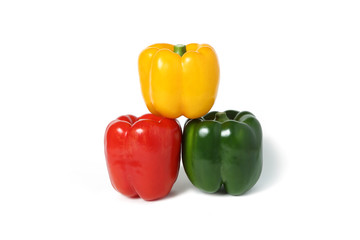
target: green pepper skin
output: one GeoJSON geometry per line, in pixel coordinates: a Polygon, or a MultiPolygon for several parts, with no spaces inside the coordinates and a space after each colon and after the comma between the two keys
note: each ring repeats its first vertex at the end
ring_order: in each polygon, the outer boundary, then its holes
{"type": "Polygon", "coordinates": [[[241,195],[253,187],[259,178],[262,170],[262,133],[261,126],[259,122],[252,113],[229,110],[224,112],[211,112],[200,118],[196,119],[188,119],[184,126],[182,157],[185,171],[192,184],[198,188],[206,192],[211,193],[217,192],[223,185],[226,192],[232,195],[241,195]]]}

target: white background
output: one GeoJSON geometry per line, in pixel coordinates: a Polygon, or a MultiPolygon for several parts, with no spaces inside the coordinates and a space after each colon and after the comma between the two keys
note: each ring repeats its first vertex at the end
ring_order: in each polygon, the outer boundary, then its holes
{"type": "Polygon", "coordinates": [[[4,1],[0,4],[0,239],[261,239],[359,239],[360,206],[359,188],[360,178],[359,138],[360,130],[359,96],[360,64],[360,1],[321,1],[317,0],[287,1],[176,1],[85,1],[73,0],[51,1],[4,1]],[[243,196],[236,197],[220,194],[205,194],[194,188],[188,180],[181,166],[179,177],[168,197],[152,202],[124,197],[112,189],[107,173],[103,149],[103,136],[107,124],[119,115],[132,114],[139,116],[148,112],[141,95],[137,69],[137,56],[146,46],[159,42],[188,44],[192,42],[212,44],[218,54],[221,74],[218,95],[213,110],[248,110],[254,113],[262,124],[264,135],[264,167],[262,176],[254,188],[243,196]]]}

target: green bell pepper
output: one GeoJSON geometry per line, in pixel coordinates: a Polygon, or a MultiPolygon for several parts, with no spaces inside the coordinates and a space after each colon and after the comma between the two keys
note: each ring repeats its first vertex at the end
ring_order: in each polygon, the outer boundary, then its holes
{"type": "Polygon", "coordinates": [[[200,118],[196,119],[188,119],[184,127],[182,156],[184,169],[189,179],[193,185],[202,190],[210,193],[217,192],[223,185],[226,192],[232,195],[241,195],[253,187],[259,178],[262,170],[262,133],[261,126],[259,122],[252,113],[228,110],[224,112],[211,112],[200,118]]]}

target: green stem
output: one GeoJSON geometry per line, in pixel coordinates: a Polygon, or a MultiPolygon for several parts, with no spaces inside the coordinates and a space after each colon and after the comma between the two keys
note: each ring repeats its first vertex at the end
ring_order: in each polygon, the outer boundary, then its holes
{"type": "Polygon", "coordinates": [[[186,51],[186,45],[180,44],[178,44],[174,46],[174,52],[178,54],[182,57],[183,55],[186,51]]]}
{"type": "Polygon", "coordinates": [[[229,119],[226,114],[225,112],[217,112],[215,115],[215,121],[221,122],[225,122],[225,121],[229,120],[229,119]]]}

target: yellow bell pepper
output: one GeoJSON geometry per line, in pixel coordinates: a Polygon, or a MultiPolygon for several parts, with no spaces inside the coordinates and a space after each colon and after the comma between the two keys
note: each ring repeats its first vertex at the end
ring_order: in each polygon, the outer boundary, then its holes
{"type": "Polygon", "coordinates": [[[150,46],[141,52],[138,63],[140,80],[143,98],[150,112],[154,114],[169,118],[176,118],[182,115],[188,118],[198,118],[208,113],[214,103],[217,93],[219,78],[219,67],[217,57],[213,48],[207,44],[193,44],[186,45],[156,44],[150,46]]]}

